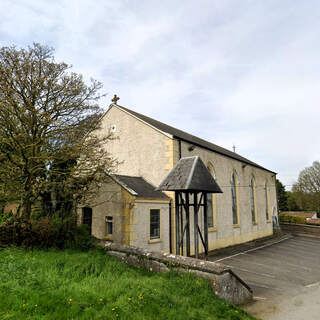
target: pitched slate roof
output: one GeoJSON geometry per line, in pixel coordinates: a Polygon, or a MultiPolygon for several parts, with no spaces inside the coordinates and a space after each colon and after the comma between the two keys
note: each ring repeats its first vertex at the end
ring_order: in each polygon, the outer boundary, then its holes
{"type": "Polygon", "coordinates": [[[185,157],[180,159],[175,166],[169,173],[168,175],[162,182],[157,189],[159,190],[176,191],[205,191],[215,193],[222,193],[220,188],[198,155],[193,157],[185,157]]]}
{"type": "Polygon", "coordinates": [[[115,106],[129,113],[159,130],[169,134],[176,138],[192,144],[212,151],[233,159],[238,160],[242,162],[267,171],[274,173],[276,173],[263,167],[254,162],[251,161],[243,157],[236,153],[226,149],[207,141],[197,137],[178,129],[161,122],[139,113],[122,106],[115,104],[110,105],[115,106]]]}
{"type": "Polygon", "coordinates": [[[124,175],[112,175],[111,177],[131,194],[139,198],[162,199],[168,199],[169,201],[169,197],[161,191],[155,190],[155,187],[149,183],[141,177],[130,176],[124,175]]]}

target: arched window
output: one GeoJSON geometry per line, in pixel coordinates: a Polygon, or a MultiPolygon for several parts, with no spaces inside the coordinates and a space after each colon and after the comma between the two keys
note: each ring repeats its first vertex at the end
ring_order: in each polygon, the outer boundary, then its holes
{"type": "Polygon", "coordinates": [[[250,184],[250,201],[251,209],[252,223],[255,224],[257,223],[256,207],[255,190],[255,182],[254,177],[251,177],[250,184]]]}
{"type": "Polygon", "coordinates": [[[238,225],[239,224],[238,209],[238,198],[237,175],[235,171],[233,171],[231,179],[231,186],[232,204],[233,223],[234,225],[238,225]]]}
{"type": "Polygon", "coordinates": [[[268,182],[265,182],[265,200],[266,216],[266,220],[269,221],[270,221],[270,216],[269,199],[269,191],[268,182]]]}
{"type": "MultiPolygon", "coordinates": [[[[208,193],[207,196],[207,210],[208,224],[208,228],[214,228],[216,224],[216,201],[215,194],[211,193],[208,193]]],[[[215,171],[212,164],[210,163],[208,163],[207,167],[210,173],[215,180],[216,178],[215,171]]]]}

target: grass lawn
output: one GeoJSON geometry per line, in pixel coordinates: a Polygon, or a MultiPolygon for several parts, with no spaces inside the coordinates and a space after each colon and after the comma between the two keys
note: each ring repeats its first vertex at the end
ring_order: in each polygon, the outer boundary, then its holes
{"type": "Polygon", "coordinates": [[[181,275],[175,272],[170,272],[163,274],[152,273],[140,268],[131,267],[107,255],[101,250],[93,250],[88,252],[44,250],[27,250],[14,248],[0,249],[0,319],[95,319],[225,319],[255,319],[240,309],[216,297],[212,292],[208,281],[199,279],[192,275],[181,275]]]}

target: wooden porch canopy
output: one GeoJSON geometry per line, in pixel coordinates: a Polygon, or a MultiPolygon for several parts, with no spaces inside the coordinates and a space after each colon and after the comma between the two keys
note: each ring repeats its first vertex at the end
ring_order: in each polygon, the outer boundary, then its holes
{"type": "Polygon", "coordinates": [[[190,216],[191,208],[193,208],[194,218],[194,245],[195,257],[198,258],[199,252],[199,235],[203,245],[206,256],[208,253],[208,226],[207,203],[207,193],[222,193],[220,188],[202,161],[199,156],[181,158],[165,179],[162,182],[157,189],[163,191],[175,191],[175,220],[176,242],[176,254],[180,255],[184,255],[184,245],[186,248],[186,255],[190,257],[190,216]],[[198,223],[198,215],[201,207],[203,207],[204,229],[204,234],[203,236],[198,223]]]}

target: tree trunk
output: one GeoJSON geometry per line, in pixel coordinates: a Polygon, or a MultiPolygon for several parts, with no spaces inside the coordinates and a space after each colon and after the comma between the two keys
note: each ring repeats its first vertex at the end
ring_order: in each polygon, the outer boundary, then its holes
{"type": "Polygon", "coordinates": [[[23,205],[22,216],[27,219],[30,219],[31,213],[31,204],[30,197],[26,197],[23,202],[23,205]]]}

